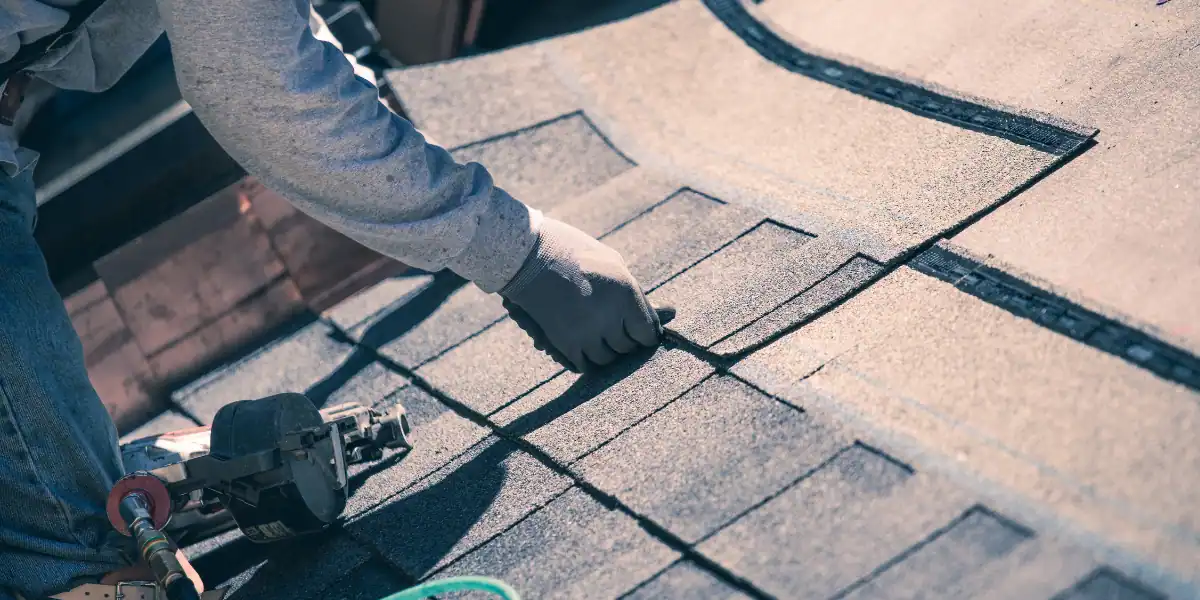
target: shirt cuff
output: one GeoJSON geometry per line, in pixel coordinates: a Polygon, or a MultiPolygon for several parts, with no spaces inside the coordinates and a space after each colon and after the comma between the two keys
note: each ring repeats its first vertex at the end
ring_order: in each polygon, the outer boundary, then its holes
{"type": "Polygon", "coordinates": [[[495,293],[504,288],[517,274],[536,245],[543,216],[541,212],[518,201],[499,188],[492,188],[492,210],[486,211],[486,216],[481,218],[472,239],[465,249],[448,267],[457,274],[473,282],[484,292],[495,293]]]}

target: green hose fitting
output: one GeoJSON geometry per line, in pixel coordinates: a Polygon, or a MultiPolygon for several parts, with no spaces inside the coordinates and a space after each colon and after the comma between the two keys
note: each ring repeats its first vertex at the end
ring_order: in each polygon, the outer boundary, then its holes
{"type": "Polygon", "coordinates": [[[464,576],[460,577],[452,577],[428,582],[390,595],[380,600],[420,600],[440,594],[464,591],[480,591],[492,593],[506,600],[521,600],[519,594],[505,582],[491,578],[479,576],[464,576]]]}

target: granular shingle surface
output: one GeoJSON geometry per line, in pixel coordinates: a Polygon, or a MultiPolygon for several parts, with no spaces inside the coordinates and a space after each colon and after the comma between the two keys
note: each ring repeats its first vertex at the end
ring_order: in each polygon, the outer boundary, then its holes
{"type": "Polygon", "coordinates": [[[683,190],[682,185],[661,174],[640,166],[626,171],[588,192],[565,201],[546,212],[547,216],[563,221],[594,237],[601,237],[683,190]]]}
{"type": "Polygon", "coordinates": [[[338,340],[335,331],[325,323],[318,321],[293,334],[273,342],[234,364],[220,369],[171,395],[173,400],[204,423],[210,423],[221,407],[234,401],[254,399],[286,392],[304,392],[318,408],[345,402],[357,402],[368,405],[407,383],[405,378],[381,365],[370,352],[338,340]]]}
{"type": "Polygon", "coordinates": [[[548,210],[566,200],[586,192],[631,168],[633,164],[613,148],[582,115],[569,115],[516,133],[463,148],[454,152],[455,159],[462,163],[477,162],[486,165],[496,185],[537,209],[548,210]]]}
{"type": "Polygon", "coordinates": [[[522,437],[540,448],[561,464],[568,465],[648,416],[700,382],[715,370],[711,366],[683,350],[665,348],[652,352],[645,352],[602,374],[581,376],[573,373],[564,373],[497,413],[492,420],[510,434],[522,437]]]}
{"type": "Polygon", "coordinates": [[[702,196],[691,191],[683,191],[629,223],[602,238],[605,243],[622,254],[634,276],[645,289],[652,289],[664,280],[719,249],[760,222],[763,216],[755,211],[741,207],[733,206],[702,196]]]}
{"type": "Polygon", "coordinates": [[[1118,573],[1105,569],[1097,572],[1074,588],[1054,597],[1054,600],[1162,600],[1164,596],[1146,588],[1118,573]]]}
{"type": "Polygon", "coordinates": [[[569,479],[554,472],[509,442],[489,438],[419,483],[349,522],[345,528],[356,540],[372,546],[407,575],[416,578],[424,578],[495,536],[503,532],[570,487],[569,479]]]}
{"type": "MultiPolygon", "coordinates": [[[[651,537],[630,517],[618,511],[606,508],[577,488],[573,488],[485,546],[469,554],[443,572],[439,576],[483,575],[498,577],[506,581],[522,581],[522,596],[533,598],[595,598],[598,594],[615,597],[634,587],[674,561],[680,554],[651,537]]],[[[463,594],[446,597],[469,597],[463,594]]]]}
{"type": "Polygon", "coordinates": [[[841,246],[769,223],[765,223],[652,292],[649,296],[653,302],[676,306],[680,313],[668,327],[693,342],[706,347],[775,309],[831,273],[853,257],[850,251],[841,246]]]}
{"type": "Polygon", "coordinates": [[[510,319],[505,320],[470,339],[419,369],[417,373],[436,388],[480,413],[488,414],[498,409],[542,383],[551,379],[563,369],[546,354],[534,347],[528,335],[510,319]]]}
{"type": "Polygon", "coordinates": [[[813,423],[807,416],[728,377],[714,377],[580,462],[576,468],[583,478],[691,543],[697,541],[746,510],[779,492],[847,443],[836,434],[813,423]]]}
{"type": "Polygon", "coordinates": [[[935,535],[924,544],[882,571],[873,574],[845,597],[858,600],[872,598],[900,600],[942,595],[958,583],[1012,552],[1031,537],[1031,532],[1015,526],[981,510],[971,510],[966,513],[961,520],[935,535]]]}
{"type": "Polygon", "coordinates": [[[652,600],[660,598],[703,598],[715,600],[748,600],[750,597],[724,583],[706,571],[690,562],[679,562],[625,597],[634,600],[652,600]]]}
{"type": "Polygon", "coordinates": [[[376,408],[385,409],[395,404],[403,405],[412,428],[410,438],[414,447],[397,462],[395,452],[389,450],[382,463],[358,466],[351,470],[351,495],[345,512],[346,516],[353,516],[375,506],[447,464],[489,435],[486,429],[455,413],[448,407],[416,386],[411,385],[400,389],[378,403],[376,408]]]}
{"type": "Polygon", "coordinates": [[[969,506],[966,499],[949,487],[932,483],[885,457],[855,445],[821,466],[816,472],[700,544],[700,551],[777,597],[832,597],[853,585],[961,515],[969,506]]]}
{"type": "Polygon", "coordinates": [[[735,355],[746,351],[793,326],[801,323],[867,283],[870,279],[879,275],[883,270],[882,266],[866,258],[855,257],[837,270],[781,306],[711,346],[710,350],[722,355],[735,355]]]}
{"type": "Polygon", "coordinates": [[[487,294],[476,286],[445,270],[435,275],[422,277],[423,284],[410,290],[402,290],[402,294],[377,312],[348,331],[349,335],[364,346],[377,350],[386,357],[407,368],[414,369],[505,316],[500,297],[493,294],[487,294]]]}
{"type": "Polygon", "coordinates": [[[189,552],[190,560],[203,579],[212,587],[220,586],[230,589],[230,599],[306,600],[326,597],[326,591],[331,589],[345,572],[354,571],[369,560],[370,554],[366,547],[335,529],[310,536],[302,543],[259,545],[240,535],[225,535],[203,553],[189,552]]]}
{"type": "Polygon", "coordinates": [[[434,141],[443,147],[454,148],[507,133],[535,123],[546,121],[576,109],[576,102],[571,93],[555,77],[540,46],[529,45],[501,54],[484,55],[472,60],[462,60],[391,71],[386,74],[390,84],[405,91],[402,97],[406,110],[418,128],[427,133],[435,133],[434,141]],[[474,110],[464,111],[459,108],[467,97],[474,110]],[[493,93],[479,94],[479,89],[488,89],[493,93]]]}
{"type": "MultiPolygon", "coordinates": [[[[296,561],[296,581],[334,582],[350,598],[386,596],[390,586],[453,573],[499,575],[528,597],[743,598],[1200,598],[1200,523],[1197,519],[1200,403],[1190,365],[1197,365],[1195,228],[1197,171],[1196,4],[1181,1],[1044,6],[1034,0],[1003,0],[978,6],[939,0],[855,0],[836,4],[679,0],[609,25],[501,51],[391,72],[387,80],[421,131],[463,160],[480,161],[504,190],[618,249],[655,304],[675,307],[665,344],[583,377],[564,372],[505,315],[499,300],[448,274],[410,271],[350,298],[299,332],[276,341],[173,394],[177,412],[207,419],[225,402],[283,391],[307,391],[320,403],[352,399],[383,408],[397,401],[409,407],[417,446],[408,457],[353,468],[348,522],[332,533],[358,545],[345,564],[296,561]],[[1050,327],[1041,308],[1070,302],[1096,315],[1095,339],[1050,327]],[[922,260],[943,250],[971,257],[973,266],[946,275],[922,260]],[[1041,296],[1003,292],[996,281],[1025,285],[1041,296]],[[1154,338],[1157,351],[1130,342],[1154,338]]],[[[190,548],[216,584],[261,585],[288,568],[231,535],[190,548]]]]}

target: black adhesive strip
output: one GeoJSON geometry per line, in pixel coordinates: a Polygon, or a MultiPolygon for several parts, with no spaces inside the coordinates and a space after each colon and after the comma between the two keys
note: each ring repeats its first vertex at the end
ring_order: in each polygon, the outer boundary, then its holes
{"type": "Polygon", "coordinates": [[[920,86],[801,50],[777,35],[751,15],[739,0],[703,0],[710,11],[749,46],[769,61],[794,73],[805,76],[907,111],[914,114],[963,128],[1003,138],[1057,156],[1066,156],[1095,134],[1086,135],[1027,116],[1006,111],[929,90],[920,86]]]}
{"type": "Polygon", "coordinates": [[[1041,289],[996,269],[937,247],[931,247],[908,263],[913,269],[952,284],[960,290],[1011,313],[1148,370],[1160,377],[1183,385],[1194,391],[1200,391],[1200,359],[1186,351],[1082,307],[1066,299],[1041,289]]]}

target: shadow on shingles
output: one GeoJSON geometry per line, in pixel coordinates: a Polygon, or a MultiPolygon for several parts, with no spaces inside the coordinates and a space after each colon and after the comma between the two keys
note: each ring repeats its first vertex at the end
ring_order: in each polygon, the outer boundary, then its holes
{"type": "MultiPolygon", "coordinates": [[[[231,599],[243,598],[261,599],[322,597],[344,587],[346,580],[355,583],[363,597],[380,598],[398,591],[398,583],[407,586],[434,573],[445,557],[468,548],[456,548],[468,533],[487,517],[489,509],[498,502],[508,474],[504,461],[519,450],[512,442],[497,440],[435,484],[366,515],[354,528],[374,536],[374,543],[407,577],[399,578],[380,572],[379,566],[372,567],[373,576],[358,577],[363,568],[331,556],[345,547],[345,531],[339,524],[320,534],[277,544],[259,545],[241,536],[193,560],[194,567],[212,587],[233,581],[231,599]]],[[[656,354],[648,349],[599,372],[579,377],[564,393],[514,421],[507,429],[510,434],[523,436],[539,429],[635,373],[656,354]]],[[[351,477],[351,493],[370,477],[403,462],[401,458],[389,458],[351,477]]]]}
{"type": "Polygon", "coordinates": [[[443,271],[434,275],[432,282],[417,293],[411,299],[379,319],[364,332],[360,344],[356,344],[352,354],[332,373],[306,390],[305,394],[318,408],[323,407],[329,398],[375,361],[374,351],[365,348],[377,349],[411,331],[431,315],[455,292],[468,282],[464,279],[448,271],[443,271]]]}
{"type": "MultiPolygon", "coordinates": [[[[522,437],[528,435],[587,402],[633,374],[654,357],[659,350],[647,349],[633,354],[604,369],[581,376],[563,393],[529,413],[522,416],[502,428],[505,432],[516,437],[522,437]]],[[[675,345],[665,342],[660,351],[670,350],[675,345]]]]}
{"type": "Polygon", "coordinates": [[[516,447],[507,442],[497,442],[486,448],[473,458],[452,471],[436,484],[385,506],[355,524],[355,529],[375,535],[374,543],[391,561],[401,567],[405,574],[415,579],[421,579],[433,572],[435,568],[480,521],[498,498],[506,478],[505,460],[516,451],[516,447]]]}
{"type": "MultiPolygon", "coordinates": [[[[335,526],[321,533],[276,544],[262,545],[253,543],[245,538],[238,538],[195,560],[193,564],[210,589],[220,585],[230,590],[229,599],[282,600],[324,599],[334,592],[342,593],[349,578],[361,573],[370,561],[365,549],[348,538],[341,526],[335,526]]],[[[411,579],[400,577],[398,571],[385,569],[386,573],[377,573],[371,585],[355,585],[359,593],[379,592],[372,600],[391,594],[414,583],[411,579]]]]}
{"type": "Polygon", "coordinates": [[[268,554],[272,547],[256,544],[243,537],[239,537],[190,561],[201,577],[208,588],[236,578],[265,560],[269,560],[268,554]]]}
{"type": "MultiPolygon", "coordinates": [[[[359,531],[376,532],[376,545],[413,579],[423,579],[439,568],[438,564],[451,553],[467,533],[481,521],[499,497],[508,473],[503,462],[518,450],[518,446],[510,441],[498,440],[432,486],[387,505],[363,518],[356,526],[359,531]]],[[[647,350],[602,371],[582,376],[564,393],[510,424],[505,430],[511,435],[527,435],[581,405],[634,373],[656,354],[654,350],[647,350]]],[[[361,479],[370,475],[364,472],[355,477],[361,479]]]]}

